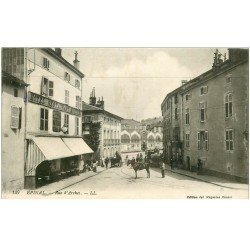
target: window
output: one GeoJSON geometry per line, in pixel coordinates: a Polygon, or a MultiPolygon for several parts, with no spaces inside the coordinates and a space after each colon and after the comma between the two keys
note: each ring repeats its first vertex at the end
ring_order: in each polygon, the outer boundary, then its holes
{"type": "Polygon", "coordinates": [[[186,117],[185,121],[187,125],[190,124],[190,119],[189,112],[189,108],[187,108],[186,110],[185,119],[186,117]]]}
{"type": "Polygon", "coordinates": [[[77,117],[75,117],[75,134],[78,135],[79,135],[79,118],[77,117]]]}
{"type": "Polygon", "coordinates": [[[48,110],[46,109],[41,108],[40,113],[40,130],[47,131],[48,131],[48,110]]]}
{"type": "Polygon", "coordinates": [[[202,88],[201,86],[200,93],[202,95],[209,93],[208,92],[208,87],[207,86],[203,86],[202,88]]]}
{"type": "Polygon", "coordinates": [[[175,141],[179,141],[180,137],[180,128],[179,127],[175,127],[173,133],[174,133],[173,136],[175,141]]]}
{"type": "Polygon", "coordinates": [[[68,104],[69,104],[69,91],[67,90],[65,90],[65,103],[68,104]]]}
{"type": "Polygon", "coordinates": [[[191,94],[186,94],[185,97],[186,101],[190,100],[191,98],[191,94]]]}
{"type": "Polygon", "coordinates": [[[228,84],[232,82],[232,77],[233,76],[229,75],[227,76],[226,77],[226,83],[228,84]]]}
{"type": "Polygon", "coordinates": [[[175,105],[176,104],[178,103],[178,95],[175,95],[174,98],[175,105]]]}
{"type": "Polygon", "coordinates": [[[232,98],[232,94],[230,93],[226,95],[225,98],[225,114],[226,118],[232,117],[232,111],[233,107],[232,98]]]}
{"type": "Polygon", "coordinates": [[[80,96],[76,96],[76,108],[81,109],[81,97],[80,96]]]}
{"type": "Polygon", "coordinates": [[[18,89],[14,89],[14,97],[18,97],[18,89]]]}
{"type": "Polygon", "coordinates": [[[43,58],[43,67],[49,70],[50,65],[50,61],[46,58],[43,58]]]}
{"type": "Polygon", "coordinates": [[[80,89],[80,81],[77,79],[75,79],[75,87],[79,89],[80,89]]]}
{"type": "Polygon", "coordinates": [[[206,103],[199,103],[200,117],[200,122],[205,122],[206,114],[206,103]]]}
{"type": "Polygon", "coordinates": [[[201,135],[199,131],[197,134],[197,146],[198,150],[201,149],[201,135]]]}
{"type": "Polygon", "coordinates": [[[61,112],[56,110],[53,110],[53,132],[60,132],[61,130],[61,112]]]}
{"type": "Polygon", "coordinates": [[[185,134],[185,140],[186,138],[185,143],[186,141],[186,147],[189,147],[190,145],[190,134],[188,133],[185,134]]]}
{"type": "Polygon", "coordinates": [[[20,116],[20,112],[19,114],[20,109],[19,108],[15,106],[11,106],[11,122],[10,126],[12,129],[16,129],[20,128],[20,121],[19,123],[20,116]]]}
{"type": "Polygon", "coordinates": [[[208,138],[208,131],[205,131],[204,136],[205,149],[208,150],[209,148],[209,144],[208,141],[209,143],[208,138]]]}
{"type": "Polygon", "coordinates": [[[65,72],[64,76],[64,80],[67,80],[65,81],[70,82],[70,74],[67,72],[65,72]]]}
{"type": "Polygon", "coordinates": [[[175,120],[179,119],[178,118],[178,110],[179,109],[175,108],[175,120]]]}
{"type": "Polygon", "coordinates": [[[85,123],[89,123],[93,121],[93,117],[91,116],[84,116],[84,121],[85,123]]]}
{"type": "Polygon", "coordinates": [[[66,135],[67,134],[69,133],[69,115],[68,114],[64,114],[64,126],[67,127],[66,135]]]}
{"type": "Polygon", "coordinates": [[[43,77],[42,80],[41,91],[41,95],[48,96],[49,81],[47,78],[43,77]]]}
{"type": "Polygon", "coordinates": [[[171,108],[170,107],[170,100],[168,98],[167,103],[167,109],[171,108]]]}
{"type": "Polygon", "coordinates": [[[49,81],[49,96],[52,97],[53,97],[53,93],[54,83],[53,81],[49,81]]]}
{"type": "Polygon", "coordinates": [[[203,149],[204,147],[207,151],[209,148],[209,144],[208,131],[199,131],[197,134],[197,145],[198,149],[203,149]]]}
{"type": "Polygon", "coordinates": [[[54,85],[53,81],[49,81],[47,78],[43,77],[42,80],[41,91],[41,95],[52,97],[53,97],[53,91],[54,85]]]}
{"type": "Polygon", "coordinates": [[[233,150],[234,148],[234,144],[233,133],[233,129],[227,129],[226,132],[226,150],[229,151],[233,150]]]}

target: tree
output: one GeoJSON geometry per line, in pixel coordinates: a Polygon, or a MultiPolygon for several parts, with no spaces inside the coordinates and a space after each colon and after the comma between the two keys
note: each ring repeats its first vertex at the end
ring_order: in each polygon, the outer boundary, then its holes
{"type": "Polygon", "coordinates": [[[94,155],[98,158],[100,157],[100,153],[98,149],[100,142],[100,133],[101,123],[99,122],[91,122],[89,128],[89,134],[85,134],[83,137],[84,140],[88,145],[94,152],[94,155]]]}

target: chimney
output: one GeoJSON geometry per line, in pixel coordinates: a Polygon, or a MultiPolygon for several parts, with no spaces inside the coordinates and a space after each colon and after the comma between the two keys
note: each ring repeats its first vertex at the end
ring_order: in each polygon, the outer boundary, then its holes
{"type": "Polygon", "coordinates": [[[78,53],[79,52],[75,51],[75,60],[73,62],[74,67],[78,69],[79,71],[80,62],[77,58],[78,53]]]}
{"type": "Polygon", "coordinates": [[[61,56],[62,52],[62,49],[60,48],[55,48],[55,51],[58,56],[61,56]]]}
{"type": "Polygon", "coordinates": [[[102,98],[100,102],[101,106],[99,107],[102,108],[104,111],[104,104],[103,95],[102,98]]]}

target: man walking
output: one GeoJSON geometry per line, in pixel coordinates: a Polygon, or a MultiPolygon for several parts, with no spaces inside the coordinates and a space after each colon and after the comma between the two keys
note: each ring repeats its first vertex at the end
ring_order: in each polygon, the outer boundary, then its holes
{"type": "Polygon", "coordinates": [[[162,178],[165,178],[165,171],[166,167],[163,159],[161,162],[161,170],[162,178]]]}

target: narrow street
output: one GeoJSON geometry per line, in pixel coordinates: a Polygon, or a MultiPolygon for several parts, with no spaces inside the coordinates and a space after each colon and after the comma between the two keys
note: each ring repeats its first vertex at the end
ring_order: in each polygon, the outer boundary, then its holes
{"type": "Polygon", "coordinates": [[[53,195],[68,194],[72,198],[192,198],[190,199],[199,198],[199,199],[204,198],[208,199],[215,198],[248,198],[248,186],[243,184],[235,184],[235,188],[232,184],[230,189],[223,185],[226,183],[221,183],[221,186],[208,183],[185,176],[167,171],[165,178],[162,178],[159,169],[151,169],[151,179],[146,178],[146,170],[138,171],[138,178],[135,180],[134,170],[127,166],[124,166],[120,168],[111,168],[103,171],[96,175],[60,189],[58,193],[54,193],[49,196],[53,195]]]}

